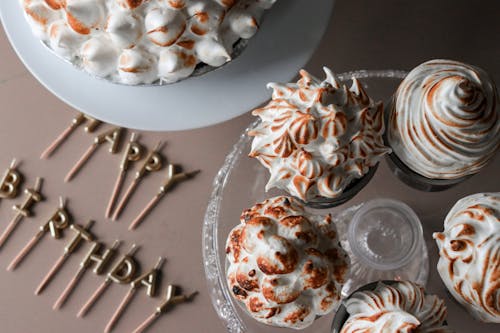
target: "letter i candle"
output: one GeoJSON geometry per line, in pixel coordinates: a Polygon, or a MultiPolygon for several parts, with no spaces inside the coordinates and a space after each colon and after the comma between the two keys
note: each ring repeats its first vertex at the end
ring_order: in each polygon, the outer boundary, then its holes
{"type": "Polygon", "coordinates": [[[26,197],[24,202],[20,205],[14,205],[13,208],[16,213],[4,231],[0,236],[0,248],[3,246],[13,232],[24,217],[30,217],[32,213],[30,210],[31,206],[38,202],[40,202],[43,198],[40,191],[42,184],[42,178],[37,178],[34,188],[29,188],[25,190],[26,197]]]}

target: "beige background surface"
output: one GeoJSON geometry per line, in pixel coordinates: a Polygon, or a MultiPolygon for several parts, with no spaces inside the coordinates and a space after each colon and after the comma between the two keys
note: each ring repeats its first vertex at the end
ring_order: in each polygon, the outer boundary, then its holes
{"type": "MultiPolygon", "coordinates": [[[[39,154],[60,131],[68,125],[75,112],[44,89],[26,70],[16,57],[2,32],[0,36],[0,170],[4,169],[14,156],[22,161],[20,169],[26,176],[26,185],[32,185],[36,176],[45,177],[43,191],[46,201],[34,207],[35,217],[24,221],[0,253],[0,332],[17,333],[44,332],[101,332],[125,291],[124,287],[113,286],[84,320],[76,319],[75,315],[82,303],[101,281],[92,274],[86,275],[62,311],[51,311],[52,305],[77,268],[82,252],[71,258],[42,295],[34,296],[33,292],[44,274],[59,256],[66,241],[53,241],[46,238],[13,274],[3,269],[52,212],[60,195],[67,196],[75,219],[83,223],[90,218],[96,219],[95,233],[104,241],[109,242],[116,238],[143,245],[137,256],[147,269],[160,254],[167,257],[163,282],[181,284],[187,291],[199,290],[200,294],[192,304],[181,306],[159,320],[149,332],[224,332],[223,328],[213,310],[206,290],[201,255],[201,225],[213,178],[228,151],[241,131],[252,120],[248,114],[228,122],[205,129],[172,133],[144,133],[141,140],[151,146],[160,138],[168,142],[163,151],[170,161],[181,164],[187,169],[201,168],[203,173],[175,189],[159,206],[137,232],[127,232],[127,225],[157,190],[162,174],[153,175],[143,182],[118,224],[104,220],[104,211],[117,171],[119,157],[111,155],[101,148],[77,178],[68,185],[61,179],[93,139],[81,129],[48,161],[38,159],[39,154]],[[147,227],[162,224],[161,228],[147,227]]],[[[489,71],[496,81],[500,83],[500,48],[498,44],[500,29],[497,1],[358,1],[338,0],[329,29],[320,47],[306,68],[319,76],[321,65],[327,65],[339,72],[360,68],[373,69],[395,68],[408,69],[430,58],[447,57],[477,65],[489,71]]],[[[158,302],[140,292],[116,328],[116,332],[129,332],[152,311],[158,302]]],[[[500,190],[499,161],[498,156],[490,166],[460,190],[466,192],[480,190],[500,190]]],[[[469,332],[473,327],[478,332],[498,332],[498,326],[477,324],[457,305],[449,302],[451,323],[458,332],[469,332]]],[[[435,219],[443,219],[447,207],[419,205],[414,193],[397,184],[401,198],[410,201],[419,214],[435,219]]],[[[22,199],[0,201],[0,228],[6,225],[12,214],[11,206],[22,199]]],[[[434,271],[430,279],[430,290],[445,296],[445,290],[434,271]]],[[[436,249],[425,232],[431,253],[436,249]]],[[[442,206],[449,206],[451,200],[442,206]]]]}

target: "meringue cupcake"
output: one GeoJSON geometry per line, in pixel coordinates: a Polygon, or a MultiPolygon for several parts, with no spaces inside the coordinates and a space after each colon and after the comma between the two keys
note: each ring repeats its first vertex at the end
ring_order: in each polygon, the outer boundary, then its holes
{"type": "Polygon", "coordinates": [[[446,324],[446,307],[443,300],[434,295],[426,294],[424,288],[410,281],[386,281],[371,283],[361,288],[345,300],[337,312],[333,322],[332,333],[354,333],[358,332],[369,333],[408,333],[412,332],[427,333],[454,333],[446,324]]]}
{"type": "Polygon", "coordinates": [[[326,79],[322,82],[305,71],[300,71],[300,80],[296,83],[282,84],[272,83],[267,86],[273,90],[272,99],[267,105],[252,112],[253,115],[260,117],[261,121],[249,135],[254,137],[249,156],[257,159],[270,173],[270,177],[265,190],[275,187],[284,190],[314,208],[325,208],[338,205],[350,199],[365,186],[373,174],[379,161],[390,149],[384,146],[383,140],[384,126],[382,102],[376,103],[370,99],[359,81],[353,77],[351,88],[339,82],[328,68],[324,68],[326,79]]]}
{"type": "Polygon", "coordinates": [[[19,0],[34,34],[59,56],[92,75],[118,83],[133,85],[156,83],[173,83],[194,75],[200,75],[224,65],[240,54],[245,43],[249,39],[257,32],[262,16],[266,10],[270,9],[276,0],[207,0],[203,1],[181,0],[19,0]],[[125,65],[134,65],[134,71],[123,72],[123,57],[129,60],[125,65]]]}
{"type": "Polygon", "coordinates": [[[500,323],[500,193],[480,193],[468,196],[458,201],[449,212],[444,222],[444,231],[433,235],[438,245],[440,258],[438,262],[437,268],[442,280],[455,299],[475,318],[481,321],[491,323],[500,323]]]}
{"type": "Polygon", "coordinates": [[[340,303],[341,291],[349,269],[348,257],[340,245],[335,225],[330,215],[318,216],[307,213],[299,201],[291,197],[275,197],[260,203],[242,212],[240,223],[229,234],[226,247],[227,259],[227,282],[231,295],[245,308],[247,313],[259,322],[269,325],[297,329],[302,329],[312,324],[316,318],[334,311],[340,303]]]}
{"type": "Polygon", "coordinates": [[[494,83],[486,72],[476,67],[455,61],[447,60],[431,60],[414,68],[402,82],[393,97],[388,109],[387,140],[393,151],[388,160],[391,167],[399,178],[409,185],[421,190],[430,191],[442,190],[461,182],[482,169],[494,156],[500,145],[500,121],[497,90],[494,83]]]}

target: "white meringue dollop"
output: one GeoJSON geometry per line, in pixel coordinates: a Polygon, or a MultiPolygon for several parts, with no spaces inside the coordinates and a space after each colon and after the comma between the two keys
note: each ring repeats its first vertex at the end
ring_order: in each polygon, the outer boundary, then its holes
{"type": "Polygon", "coordinates": [[[118,69],[121,80],[124,84],[135,85],[142,83],[152,83],[156,78],[156,59],[144,50],[137,48],[132,49],[127,49],[122,52],[118,60],[118,69]]]}
{"type": "Polygon", "coordinates": [[[110,40],[104,36],[100,38],[94,38],[89,40],[83,44],[81,50],[82,66],[85,70],[94,75],[109,75],[117,68],[117,49],[114,48],[110,40]]]}
{"type": "Polygon", "coordinates": [[[109,15],[107,21],[106,26],[106,30],[109,34],[110,38],[117,48],[121,48],[125,49],[132,48],[136,45],[143,32],[142,31],[142,23],[140,18],[136,15],[122,11],[109,15]]]}
{"type": "Polygon", "coordinates": [[[77,55],[78,51],[78,45],[86,40],[85,37],[74,32],[66,22],[62,20],[59,20],[52,23],[48,28],[49,39],[48,41],[51,48],[56,52],[67,59],[75,59],[77,55]]]}

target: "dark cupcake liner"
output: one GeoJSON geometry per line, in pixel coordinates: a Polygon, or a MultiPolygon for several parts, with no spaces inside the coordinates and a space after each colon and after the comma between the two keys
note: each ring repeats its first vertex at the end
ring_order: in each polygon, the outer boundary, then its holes
{"type": "Polygon", "coordinates": [[[372,282],[361,287],[356,290],[343,300],[339,308],[338,308],[332,323],[332,327],[331,332],[334,333],[340,333],[343,326],[350,316],[345,305],[345,301],[349,299],[353,295],[357,292],[362,291],[371,291],[375,290],[379,283],[382,283],[386,285],[392,285],[397,283],[400,281],[386,280],[378,281],[372,282]]]}
{"type": "Polygon", "coordinates": [[[446,190],[466,180],[473,175],[469,175],[454,179],[433,179],[425,177],[413,171],[400,160],[394,152],[386,156],[385,158],[390,169],[396,176],[400,180],[407,185],[418,190],[428,192],[436,192],[446,190]]]}
{"type": "MultiPolygon", "coordinates": [[[[396,176],[400,180],[407,185],[418,190],[428,192],[436,192],[448,189],[464,181],[473,175],[469,175],[454,179],[434,179],[423,176],[417,173],[404,164],[394,152],[385,156],[385,158],[390,169],[396,176]]],[[[393,101],[392,97],[384,111],[385,125],[386,130],[383,136],[383,139],[386,146],[391,147],[387,137],[387,133],[389,126],[389,120],[393,101]]]]}
{"type": "Polygon", "coordinates": [[[333,198],[319,197],[309,201],[303,201],[299,199],[305,206],[316,209],[326,209],[338,206],[350,200],[364,188],[373,177],[378,167],[378,162],[375,166],[371,167],[367,173],[363,177],[354,180],[346,187],[341,195],[337,197],[333,198]]]}

